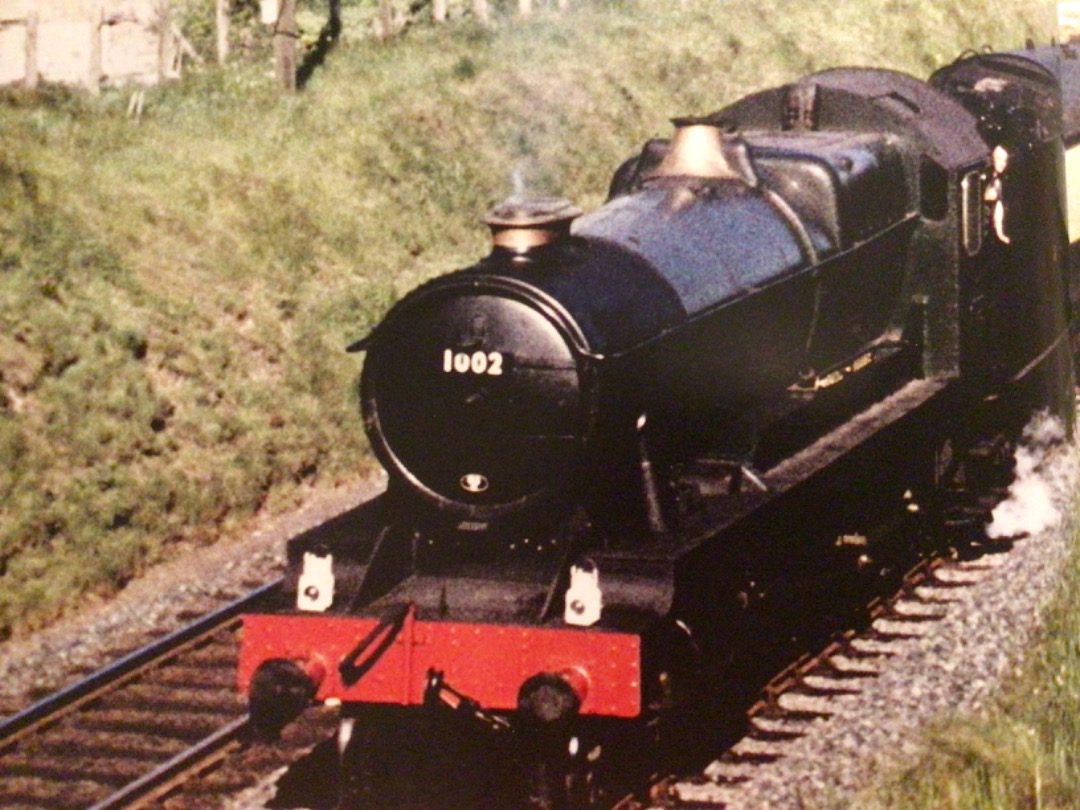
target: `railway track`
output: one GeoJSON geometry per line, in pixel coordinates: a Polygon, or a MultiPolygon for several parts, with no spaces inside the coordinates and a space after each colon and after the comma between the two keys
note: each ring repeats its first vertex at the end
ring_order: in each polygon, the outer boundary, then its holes
{"type": "Polygon", "coordinates": [[[789,666],[766,686],[759,701],[747,711],[747,734],[696,775],[669,777],[652,786],[648,803],[631,799],[618,805],[614,810],[683,810],[738,810],[755,807],[755,800],[748,797],[744,788],[766,771],[792,754],[795,743],[840,712],[846,699],[859,695],[869,683],[885,673],[893,658],[901,656],[907,646],[933,633],[935,624],[944,619],[963,591],[988,579],[1007,555],[988,554],[975,559],[953,560],[936,558],[922,562],[905,577],[902,588],[890,599],[882,600],[872,607],[870,625],[864,632],[847,631],[816,654],[805,657],[789,666]]]}
{"type": "MultiPolygon", "coordinates": [[[[275,581],[0,723],[0,806],[14,808],[100,808],[152,806],[173,809],[221,807],[223,800],[321,743],[324,749],[332,738],[334,712],[328,709],[277,746],[243,746],[246,706],[234,687],[238,618],[278,585],[275,581]]],[[[1007,554],[990,554],[978,559],[924,561],[908,574],[896,595],[873,606],[868,630],[845,632],[817,654],[794,662],[770,683],[749,713],[747,735],[696,775],[667,779],[653,787],[651,798],[620,803],[620,810],[652,808],[735,808],[755,806],[741,799],[743,788],[759,773],[785,758],[806,732],[834,714],[838,705],[876,679],[903,645],[929,631],[966,587],[985,579],[1007,554]]],[[[299,797],[296,804],[282,804],[282,784],[278,782],[278,806],[309,806],[299,797]]]]}
{"type": "MultiPolygon", "coordinates": [[[[224,795],[252,783],[251,762],[234,762],[220,769],[228,773],[211,788],[191,790],[199,776],[228,758],[242,759],[254,750],[243,746],[246,718],[244,702],[233,687],[237,618],[277,585],[276,581],[131,655],[0,723],[0,770],[6,777],[0,788],[0,806],[17,810],[64,808],[201,807],[217,806],[224,795]],[[235,775],[244,770],[243,785],[235,775]]],[[[867,681],[878,676],[904,641],[922,636],[944,612],[960,590],[983,579],[994,568],[994,556],[968,561],[931,560],[914,568],[895,597],[876,603],[869,628],[863,632],[848,631],[817,654],[793,663],[767,686],[760,701],[748,711],[748,734],[696,776],[666,779],[652,788],[651,803],[628,799],[617,810],[689,808],[696,810],[729,810],[746,806],[739,791],[760,771],[786,756],[788,747],[813,725],[835,714],[838,699],[858,692],[867,681]]],[[[310,746],[331,729],[326,723],[313,734],[309,728],[298,747],[310,746]]],[[[266,756],[266,747],[257,747],[256,756],[266,756]]],[[[273,768],[265,766],[256,769],[266,774],[273,768]]]]}
{"type": "Polygon", "coordinates": [[[144,806],[225,757],[239,746],[247,724],[245,703],[233,686],[237,658],[236,635],[241,614],[256,607],[279,583],[273,582],[130,654],[61,691],[0,722],[0,806],[14,810],[45,808],[49,810],[99,810],[144,806]]]}
{"type": "Polygon", "coordinates": [[[853,795],[883,763],[901,764],[904,743],[942,714],[975,711],[1001,677],[1012,671],[1017,655],[1033,638],[1041,611],[1069,558],[1078,473],[1076,446],[1051,444],[1030,446],[1017,462],[1017,478],[1007,492],[988,493],[989,502],[1005,506],[1014,537],[989,540],[960,530],[939,551],[911,568],[891,597],[870,603],[868,621],[862,629],[842,631],[814,654],[802,657],[769,682],[747,713],[744,736],[696,774],[665,778],[653,785],[648,799],[625,802],[617,810],[754,810],[761,806],[796,807],[835,802],[836,796],[853,795]],[[1021,510],[1026,515],[1019,524],[1014,520],[1021,510]]]}

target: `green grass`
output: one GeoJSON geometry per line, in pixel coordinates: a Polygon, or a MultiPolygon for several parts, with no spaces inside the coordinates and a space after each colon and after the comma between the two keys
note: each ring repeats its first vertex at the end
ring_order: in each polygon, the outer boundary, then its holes
{"type": "MultiPolygon", "coordinates": [[[[423,279],[471,262],[487,250],[481,215],[511,191],[516,174],[534,191],[563,193],[587,208],[600,204],[613,168],[647,138],[669,133],[668,117],[717,109],[745,92],[838,64],[873,64],[924,74],[970,47],[1019,45],[1026,36],[1047,40],[1054,17],[1047,6],[1008,0],[973,5],[963,0],[825,0],[743,2],[579,1],[563,17],[543,11],[526,23],[501,13],[487,31],[464,19],[452,26],[412,25],[400,39],[379,43],[364,35],[370,3],[346,6],[346,35],[300,96],[279,99],[271,83],[265,40],[252,34],[244,62],[189,73],[181,83],[149,90],[140,120],[127,117],[128,92],[108,90],[96,100],[53,87],[33,97],[11,90],[0,96],[0,635],[37,628],[95,594],[108,594],[155,562],[234,529],[259,510],[287,507],[301,484],[333,484],[372,467],[354,401],[359,358],[343,353],[400,295],[423,279]]],[[[191,4],[185,24],[205,32],[204,4],[191,4]]]]}

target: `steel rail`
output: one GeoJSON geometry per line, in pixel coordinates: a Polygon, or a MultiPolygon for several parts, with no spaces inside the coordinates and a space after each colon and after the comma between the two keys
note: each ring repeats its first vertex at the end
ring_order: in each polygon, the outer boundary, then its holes
{"type": "MultiPolygon", "coordinates": [[[[861,682],[879,677],[894,651],[859,653],[856,648],[860,641],[889,635],[896,632],[879,630],[871,623],[861,630],[849,629],[835,635],[834,639],[815,652],[803,655],[762,687],[760,698],[746,710],[747,733],[728,747],[703,771],[696,774],[668,775],[649,783],[648,798],[630,796],[614,804],[609,810],[659,810],[670,807],[721,810],[739,801],[731,799],[751,779],[750,772],[790,755],[784,751],[789,742],[804,737],[809,731],[796,728],[783,729],[783,718],[828,719],[834,712],[824,704],[838,696],[857,693],[861,682]],[[824,701],[819,707],[783,708],[779,698],[802,689],[824,701]],[[883,659],[864,669],[840,669],[830,664],[836,657],[848,656],[883,659]],[[768,748],[736,754],[733,759],[727,759],[741,745],[755,739],[764,741],[768,748]],[[820,670],[832,670],[833,684],[810,684],[807,677],[820,670]],[[767,717],[769,711],[777,712],[773,728],[755,729],[755,720],[767,717]],[[691,796],[682,796],[680,786],[691,786],[691,796]],[[725,764],[738,770],[733,774],[722,774],[725,764]],[[717,775],[709,777],[708,769],[718,768],[717,775]],[[848,686],[840,685],[846,678],[848,686]]],[[[926,602],[916,594],[918,588],[934,581],[935,571],[959,568],[965,561],[951,561],[941,551],[917,561],[901,579],[901,584],[891,596],[876,596],[866,604],[867,616],[873,621],[895,617],[894,621],[916,624],[938,621],[944,617],[940,612],[907,614],[895,610],[898,603],[910,601],[926,602]]],[[[939,580],[934,587],[950,587],[939,580]]]]}
{"type": "Polygon", "coordinates": [[[220,629],[280,586],[282,579],[277,579],[150,644],[128,654],[79,681],[41,700],[0,722],[0,750],[7,748],[36,729],[65,715],[98,696],[104,690],[124,683],[146,668],[169,657],[220,629]]]}
{"type": "Polygon", "coordinates": [[[241,740],[248,727],[249,717],[245,715],[223,727],[194,745],[176,755],[141,777],[127,784],[105,799],[92,806],[87,810],[116,810],[143,807],[148,802],[160,797],[189,778],[227,755],[230,749],[241,740]]]}

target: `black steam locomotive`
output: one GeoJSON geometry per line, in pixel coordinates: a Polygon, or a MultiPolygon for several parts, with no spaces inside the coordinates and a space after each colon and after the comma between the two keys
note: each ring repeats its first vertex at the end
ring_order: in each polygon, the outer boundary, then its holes
{"type": "MultiPolygon", "coordinates": [[[[510,200],[491,213],[494,250],[475,266],[435,279],[406,296],[354,350],[366,351],[361,387],[364,426],[390,478],[388,491],[356,513],[289,543],[289,572],[276,610],[246,617],[239,679],[258,727],[272,733],[312,700],[342,703],[345,730],[372,729],[388,715],[431,747],[455,747],[449,716],[464,717],[523,763],[522,800],[544,808],[589,802],[594,762],[630,725],[653,737],[680,726],[679,706],[723,702],[737,637],[747,631],[741,615],[763,616],[799,590],[763,583],[764,560],[828,560],[836,537],[860,534],[873,547],[876,520],[906,507],[924,522],[980,522],[978,495],[998,481],[1024,424],[1040,409],[1072,424],[1075,295],[1065,201],[1065,149],[1080,137],[1080,63],[1064,48],[962,57],[924,82],[890,70],[836,69],[749,96],[708,117],[678,119],[672,139],[654,140],[616,171],[607,204],[587,215],[558,199],[510,200]]],[[[358,733],[349,744],[373,773],[409,748],[358,733]]],[[[466,781],[484,784],[479,766],[466,781]]]]}

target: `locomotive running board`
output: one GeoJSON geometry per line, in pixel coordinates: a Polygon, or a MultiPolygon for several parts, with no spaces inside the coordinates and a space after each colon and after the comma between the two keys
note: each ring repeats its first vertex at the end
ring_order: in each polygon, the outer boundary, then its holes
{"type": "Polygon", "coordinates": [[[668,593],[673,595],[675,573],[672,566],[698,548],[711,545],[735,525],[754,515],[761,514],[781,497],[801,487],[836,466],[837,462],[888,433],[891,427],[902,422],[942,397],[955,381],[951,378],[912,379],[881,399],[869,405],[850,419],[757,475],[767,488],[716,497],[697,519],[672,535],[654,538],[647,544],[630,543],[589,554],[609,583],[618,582],[622,576],[649,569],[654,584],[667,578],[668,593]]]}
{"type": "Polygon", "coordinates": [[[911,381],[891,395],[869,407],[844,424],[764,473],[762,477],[771,493],[782,493],[824,468],[830,465],[886,428],[917,410],[934,398],[954,381],[950,378],[932,378],[911,381]]]}

